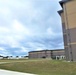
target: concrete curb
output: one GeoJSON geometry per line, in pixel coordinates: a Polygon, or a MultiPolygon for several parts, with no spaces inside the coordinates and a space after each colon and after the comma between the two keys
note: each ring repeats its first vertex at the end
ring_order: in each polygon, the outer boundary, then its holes
{"type": "Polygon", "coordinates": [[[0,75],[37,75],[35,74],[25,73],[12,71],[4,70],[0,69],[0,75]]]}

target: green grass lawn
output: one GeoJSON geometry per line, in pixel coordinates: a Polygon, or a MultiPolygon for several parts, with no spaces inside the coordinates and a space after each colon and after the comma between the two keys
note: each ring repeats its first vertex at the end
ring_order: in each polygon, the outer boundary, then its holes
{"type": "Polygon", "coordinates": [[[16,71],[30,73],[32,73],[40,75],[76,75],[76,62],[66,62],[62,61],[58,60],[60,61],[45,59],[40,59],[36,60],[0,60],[0,62],[9,62],[11,63],[0,64],[0,68],[3,69],[11,70],[16,71]]]}

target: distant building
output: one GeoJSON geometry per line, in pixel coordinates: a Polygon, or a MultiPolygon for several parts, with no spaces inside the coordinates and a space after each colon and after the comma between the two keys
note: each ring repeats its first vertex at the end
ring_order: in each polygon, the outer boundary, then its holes
{"type": "Polygon", "coordinates": [[[62,21],[63,34],[64,40],[65,52],[66,60],[69,61],[76,61],[76,0],[63,0],[59,2],[62,7],[62,10],[58,11],[59,15],[60,14],[62,21]]]}
{"type": "Polygon", "coordinates": [[[33,51],[29,52],[29,58],[31,59],[44,58],[59,59],[64,59],[65,57],[64,50],[43,50],[39,51],[33,51]]]}
{"type": "Polygon", "coordinates": [[[28,59],[30,57],[26,56],[1,56],[0,54],[0,59],[28,59]]]}
{"type": "Polygon", "coordinates": [[[3,59],[3,56],[0,55],[0,59],[3,59]]]}

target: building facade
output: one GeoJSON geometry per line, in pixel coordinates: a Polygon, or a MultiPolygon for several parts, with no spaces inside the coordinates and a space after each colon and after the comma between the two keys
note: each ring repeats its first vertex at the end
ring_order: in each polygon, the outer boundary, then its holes
{"type": "Polygon", "coordinates": [[[56,58],[60,59],[64,59],[65,56],[64,51],[65,50],[43,50],[39,51],[33,51],[29,52],[29,58],[32,59],[30,58],[34,59],[41,58],[45,58],[58,59],[56,58]]]}
{"type": "Polygon", "coordinates": [[[76,0],[63,0],[59,2],[62,8],[63,9],[57,12],[60,14],[62,20],[62,24],[63,32],[64,42],[65,52],[66,60],[71,61],[76,61],[76,0]]]}

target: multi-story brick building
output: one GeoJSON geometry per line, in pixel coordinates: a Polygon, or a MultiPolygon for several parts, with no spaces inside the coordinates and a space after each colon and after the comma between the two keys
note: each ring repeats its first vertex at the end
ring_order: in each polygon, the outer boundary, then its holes
{"type": "Polygon", "coordinates": [[[62,20],[62,24],[63,32],[64,42],[65,52],[66,60],[71,61],[76,61],[76,0],[63,0],[59,2],[62,8],[63,9],[57,12],[60,14],[62,20]]]}
{"type": "Polygon", "coordinates": [[[64,59],[65,56],[64,51],[65,50],[42,50],[40,51],[33,51],[29,52],[29,58],[34,58],[32,59],[36,58],[34,59],[41,58],[49,58],[54,59],[59,58],[60,59],[64,59]]]}

